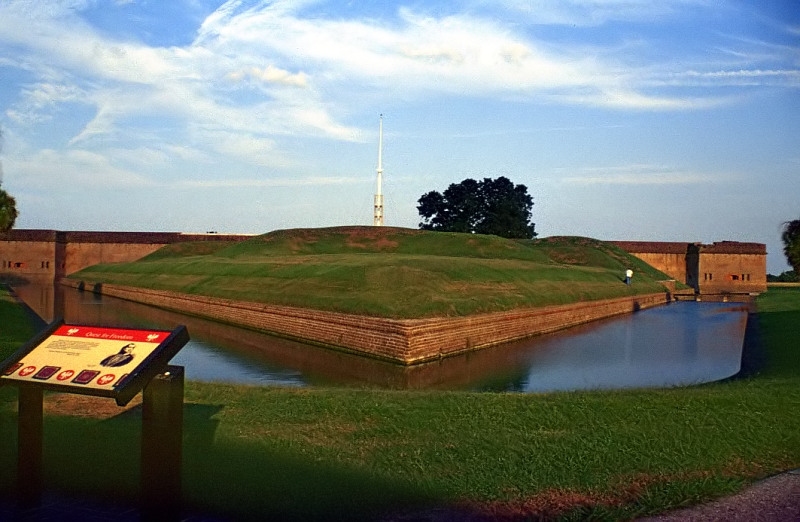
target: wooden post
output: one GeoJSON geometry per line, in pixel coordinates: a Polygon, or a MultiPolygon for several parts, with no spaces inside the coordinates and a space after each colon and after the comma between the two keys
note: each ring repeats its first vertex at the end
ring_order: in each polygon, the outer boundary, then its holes
{"type": "Polygon", "coordinates": [[[36,506],[40,503],[43,483],[42,477],[43,445],[43,391],[39,386],[22,384],[18,388],[18,466],[17,493],[19,506],[25,508],[36,506]]]}
{"type": "Polygon", "coordinates": [[[180,366],[168,366],[164,372],[158,375],[144,388],[142,412],[141,467],[141,500],[142,520],[149,521],[180,521],[182,488],[181,484],[184,381],[184,368],[180,366]]]}

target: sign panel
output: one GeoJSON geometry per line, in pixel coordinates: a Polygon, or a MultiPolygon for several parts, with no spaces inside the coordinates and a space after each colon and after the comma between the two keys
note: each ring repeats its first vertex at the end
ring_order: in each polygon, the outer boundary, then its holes
{"type": "Polygon", "coordinates": [[[169,336],[169,331],[129,330],[84,326],[74,326],[62,325],[52,335],[21,359],[3,372],[3,376],[9,379],[57,384],[67,384],[100,389],[112,388],[129,374],[169,336]]]}
{"type": "Polygon", "coordinates": [[[9,359],[0,364],[0,379],[40,385],[46,388],[85,394],[117,397],[117,403],[126,403],[153,377],[162,371],[169,361],[188,341],[188,334],[183,326],[173,331],[114,328],[59,323],[52,325],[44,334],[21,349],[9,359]]]}

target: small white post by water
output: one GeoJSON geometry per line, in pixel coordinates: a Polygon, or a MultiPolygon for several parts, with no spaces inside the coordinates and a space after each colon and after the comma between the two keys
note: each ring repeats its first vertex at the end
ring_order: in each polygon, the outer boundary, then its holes
{"type": "Polygon", "coordinates": [[[382,176],[383,172],[382,163],[382,114],[380,115],[379,132],[378,163],[377,168],[377,187],[374,199],[374,207],[373,226],[383,226],[384,222],[384,214],[382,188],[382,176]]]}

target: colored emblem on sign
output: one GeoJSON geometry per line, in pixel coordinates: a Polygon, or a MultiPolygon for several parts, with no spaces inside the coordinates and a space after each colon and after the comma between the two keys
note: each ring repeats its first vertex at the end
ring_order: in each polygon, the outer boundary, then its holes
{"type": "Polygon", "coordinates": [[[69,379],[73,377],[75,373],[74,370],[69,369],[71,370],[65,370],[58,374],[57,376],[57,380],[60,381],[64,381],[69,379]]]}
{"type": "Polygon", "coordinates": [[[115,388],[116,388],[122,384],[128,376],[130,374],[126,373],[120,377],[120,379],[112,386],[115,388]]]}
{"type": "Polygon", "coordinates": [[[92,370],[82,370],[73,380],[74,383],[84,385],[88,384],[101,372],[92,370]]]}
{"type": "Polygon", "coordinates": [[[61,368],[57,366],[43,366],[33,377],[35,379],[42,380],[46,380],[50,379],[61,368]]]}
{"type": "Polygon", "coordinates": [[[19,375],[23,377],[28,377],[26,376],[30,375],[36,371],[36,367],[34,366],[28,366],[20,370],[19,375]]]}
{"type": "Polygon", "coordinates": [[[106,374],[97,379],[97,384],[99,385],[103,385],[101,386],[107,385],[114,381],[116,377],[115,376],[114,374],[106,374]]]}
{"type": "Polygon", "coordinates": [[[11,375],[22,366],[22,363],[15,363],[4,372],[4,375],[11,375]]]}

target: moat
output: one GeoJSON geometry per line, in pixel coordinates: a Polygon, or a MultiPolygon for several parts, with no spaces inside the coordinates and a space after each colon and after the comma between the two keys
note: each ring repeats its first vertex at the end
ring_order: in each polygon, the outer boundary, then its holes
{"type": "Polygon", "coordinates": [[[187,379],[257,385],[378,387],[383,388],[534,392],[565,390],[680,386],[720,380],[736,374],[740,368],[748,308],[741,304],[680,302],[586,325],[416,366],[406,367],[274,337],[265,334],[117,299],[57,286],[26,285],[14,288],[18,295],[46,322],[60,315],[68,322],[112,326],[171,328],[178,324],[187,325],[192,340],[171,362],[185,366],[187,379]]]}

